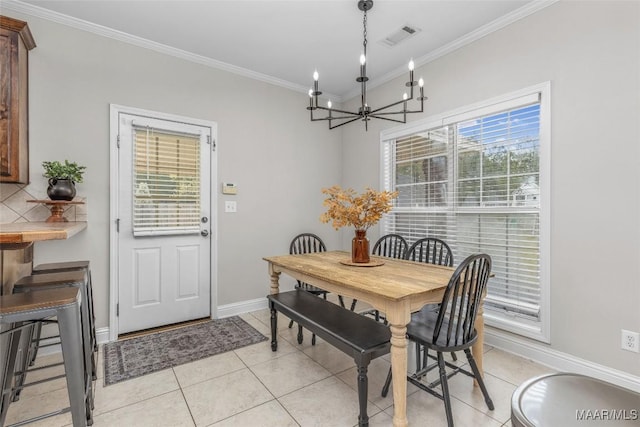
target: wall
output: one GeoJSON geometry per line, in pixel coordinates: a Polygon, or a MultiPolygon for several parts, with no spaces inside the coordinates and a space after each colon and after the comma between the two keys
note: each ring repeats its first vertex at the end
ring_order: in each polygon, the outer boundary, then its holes
{"type": "Polygon", "coordinates": [[[28,22],[37,44],[30,54],[30,165],[32,182],[27,189],[39,195],[47,186],[41,174],[41,161],[70,159],[88,167],[83,182],[77,186],[79,196],[88,198],[88,228],[68,241],[39,242],[35,246],[35,263],[72,259],[89,259],[92,264],[98,329],[108,326],[109,277],[109,202],[110,182],[109,157],[109,107],[111,103],[214,121],[218,123],[218,182],[228,181],[237,183],[238,196],[221,196],[221,188],[214,189],[218,202],[218,229],[214,231],[218,243],[217,297],[219,306],[264,297],[269,291],[269,278],[263,256],[287,253],[290,239],[299,232],[310,231],[323,235],[329,247],[336,248],[339,235],[318,220],[323,209],[320,188],[341,181],[341,135],[307,120],[307,95],[186,61],[38,18],[8,11],[2,13],[28,22]],[[238,214],[224,214],[224,199],[238,200],[238,214]]]}
{"type": "MultiPolygon", "coordinates": [[[[561,1],[416,70],[416,76],[424,76],[428,98],[424,114],[411,116],[411,120],[417,120],[545,81],[551,81],[551,345],[551,349],[640,376],[640,354],[620,350],[620,329],[640,330],[640,179],[640,2],[583,2],[561,1]]],[[[343,184],[356,188],[379,183],[379,132],[390,125],[373,122],[367,134],[357,126],[346,126],[343,135],[343,184]]],[[[371,105],[382,105],[394,98],[403,87],[403,79],[397,79],[372,91],[368,97],[371,105]]]]}

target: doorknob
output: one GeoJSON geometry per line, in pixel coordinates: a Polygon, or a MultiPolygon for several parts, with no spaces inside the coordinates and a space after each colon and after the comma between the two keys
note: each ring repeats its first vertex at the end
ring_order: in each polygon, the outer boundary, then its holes
{"type": "Polygon", "coordinates": [[[201,234],[203,237],[207,237],[209,235],[209,231],[207,230],[203,230],[202,229],[201,234]]]}

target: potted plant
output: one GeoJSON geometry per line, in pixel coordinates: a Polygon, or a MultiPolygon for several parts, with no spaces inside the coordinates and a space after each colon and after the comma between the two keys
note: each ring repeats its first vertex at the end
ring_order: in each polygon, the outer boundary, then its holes
{"type": "Polygon", "coordinates": [[[327,223],[331,221],[333,226],[336,230],[344,226],[354,226],[356,235],[352,240],[352,263],[369,263],[369,241],[366,235],[367,229],[378,222],[384,214],[392,210],[392,201],[398,196],[398,192],[377,191],[367,187],[363,194],[358,194],[351,188],[345,190],[338,186],[322,189],[322,194],[328,195],[323,204],[327,207],[327,211],[321,215],[321,221],[327,223]]]}
{"type": "Polygon", "coordinates": [[[50,199],[55,200],[61,200],[72,201],[76,194],[75,183],[81,183],[83,180],[83,175],[86,167],[78,165],[76,162],[70,162],[66,159],[63,163],[56,161],[44,161],[42,164],[44,171],[43,176],[47,177],[49,185],[47,192],[50,199]]]}

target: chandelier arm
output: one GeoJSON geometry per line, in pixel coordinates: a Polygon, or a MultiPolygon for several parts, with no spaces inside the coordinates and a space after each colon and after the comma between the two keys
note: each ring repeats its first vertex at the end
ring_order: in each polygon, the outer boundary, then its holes
{"type": "Polygon", "coordinates": [[[418,110],[404,110],[388,112],[372,112],[371,116],[372,115],[378,116],[387,115],[391,115],[415,113],[420,113],[424,112],[423,108],[423,104],[421,102],[421,108],[418,110]]]}
{"type": "Polygon", "coordinates": [[[410,95],[407,99],[403,99],[384,106],[371,111],[371,113],[375,113],[386,109],[396,105],[401,105],[399,104],[405,103],[414,99],[413,89],[412,85],[410,91],[410,95]]]}
{"type": "Polygon", "coordinates": [[[327,111],[337,112],[350,115],[353,116],[362,116],[362,114],[355,112],[344,110],[332,108],[322,107],[323,106],[319,106],[315,108],[317,109],[327,111]]]}
{"type": "Polygon", "coordinates": [[[329,122],[329,129],[334,129],[341,126],[348,124],[355,121],[359,119],[359,117],[357,117],[350,120],[344,122],[337,125],[331,125],[331,122],[329,122]]]}
{"type": "MultiPolygon", "coordinates": [[[[420,113],[424,112],[422,108],[419,110],[413,110],[386,112],[381,112],[377,113],[376,112],[375,117],[387,115],[396,115],[405,114],[416,113],[420,113]]],[[[374,116],[374,114],[371,114],[371,116],[374,116]]]]}
{"type": "Polygon", "coordinates": [[[409,98],[406,100],[401,100],[376,109],[371,111],[371,114],[373,114],[384,110],[391,107],[402,104],[412,99],[413,98],[409,98]]]}
{"type": "Polygon", "coordinates": [[[368,116],[373,118],[390,121],[398,123],[406,123],[406,116],[404,120],[395,119],[381,116],[377,115],[370,115],[368,116]]]}
{"type": "Polygon", "coordinates": [[[352,120],[356,120],[362,117],[363,116],[328,116],[324,117],[319,117],[321,118],[315,117],[310,120],[314,121],[335,120],[345,120],[349,119],[352,120]]]}

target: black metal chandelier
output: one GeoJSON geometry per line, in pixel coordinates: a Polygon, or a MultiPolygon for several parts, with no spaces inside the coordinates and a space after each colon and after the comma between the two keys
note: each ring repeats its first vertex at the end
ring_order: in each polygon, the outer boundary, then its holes
{"type": "Polygon", "coordinates": [[[313,88],[309,90],[309,105],[306,109],[310,111],[311,121],[328,121],[330,130],[361,119],[365,124],[365,129],[368,130],[368,121],[372,118],[381,119],[401,123],[406,123],[406,116],[410,113],[422,113],[424,100],[428,98],[424,96],[424,82],[421,77],[418,82],[414,81],[414,63],[411,59],[408,65],[409,71],[409,80],[405,85],[411,89],[408,95],[405,91],[402,100],[387,105],[379,108],[372,109],[367,103],[366,83],[369,79],[366,75],[367,49],[367,12],[373,8],[373,0],[359,0],[357,8],[363,12],[363,52],[360,57],[360,75],[355,80],[361,85],[361,104],[357,112],[338,109],[333,108],[330,99],[325,107],[318,104],[318,96],[322,94],[319,88],[319,75],[316,70],[313,75],[313,88]],[[419,96],[415,99],[420,102],[420,110],[407,110],[407,102],[414,99],[414,86],[419,86],[419,96]],[[314,111],[319,110],[328,112],[325,117],[314,117],[314,111]],[[402,106],[399,110],[385,111],[394,106],[402,106]]]}

